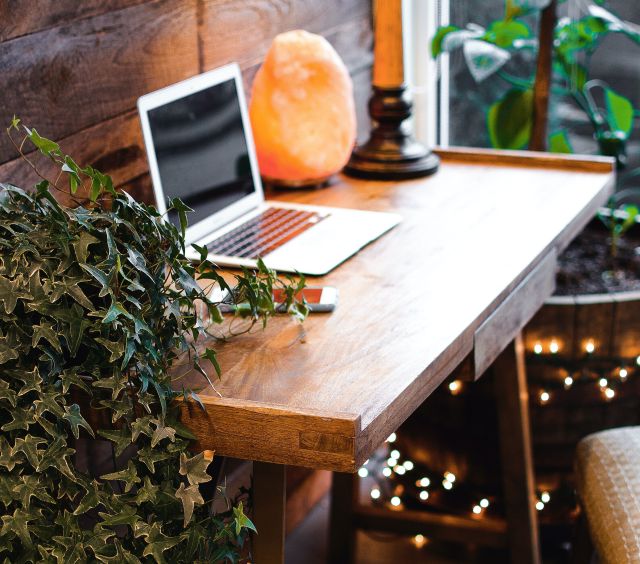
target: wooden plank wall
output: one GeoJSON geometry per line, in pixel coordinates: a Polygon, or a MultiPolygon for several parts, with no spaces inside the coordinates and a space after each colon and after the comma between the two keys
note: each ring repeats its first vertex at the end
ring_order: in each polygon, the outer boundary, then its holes
{"type": "MultiPolygon", "coordinates": [[[[360,135],[367,131],[366,104],[369,94],[372,53],[371,0],[169,0],[0,0],[0,75],[2,79],[0,126],[7,126],[14,114],[44,135],[60,142],[63,149],[81,164],[91,164],[112,175],[118,185],[128,184],[136,196],[149,201],[150,195],[147,166],[135,104],[140,95],[233,61],[240,63],[247,92],[271,41],[277,33],[298,28],[321,34],[331,42],[347,64],[354,81],[360,135]]],[[[28,188],[37,180],[34,174],[17,156],[17,152],[2,130],[0,134],[0,180],[28,188]]],[[[47,163],[41,163],[42,171],[47,172],[47,163]]]]}

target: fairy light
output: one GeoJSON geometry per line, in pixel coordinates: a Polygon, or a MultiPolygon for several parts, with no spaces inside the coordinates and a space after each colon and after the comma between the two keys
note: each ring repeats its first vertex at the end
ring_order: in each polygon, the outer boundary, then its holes
{"type": "Polygon", "coordinates": [[[414,466],[414,463],[410,460],[408,460],[403,463],[404,468],[408,471],[409,471],[413,470],[414,466]]]}
{"type": "Polygon", "coordinates": [[[486,509],[489,505],[489,500],[485,498],[484,498],[480,500],[479,504],[481,508],[486,509]]]}
{"type": "Polygon", "coordinates": [[[400,497],[396,496],[393,496],[390,501],[391,505],[395,507],[399,507],[401,505],[401,501],[400,497]]]}
{"type": "Polygon", "coordinates": [[[430,483],[430,479],[426,477],[423,477],[416,481],[416,485],[419,487],[421,487],[425,488],[429,486],[431,482],[430,483]]]}
{"type": "Polygon", "coordinates": [[[606,399],[610,400],[614,398],[615,394],[615,392],[614,390],[610,388],[606,388],[604,391],[604,396],[605,394],[606,399]]]}
{"type": "Polygon", "coordinates": [[[540,401],[542,404],[546,404],[550,399],[550,393],[544,390],[540,392],[539,397],[540,401]]]}
{"type": "Polygon", "coordinates": [[[543,349],[543,347],[541,343],[540,342],[536,342],[533,349],[535,354],[539,355],[540,354],[542,353],[543,349]]]}
{"type": "Polygon", "coordinates": [[[428,543],[428,539],[426,539],[422,534],[418,534],[413,537],[412,541],[416,548],[420,549],[428,543]]]}
{"type": "Polygon", "coordinates": [[[358,473],[359,477],[364,478],[366,478],[369,474],[368,469],[364,467],[361,467],[358,471],[358,473]]]}
{"type": "Polygon", "coordinates": [[[390,467],[394,467],[397,465],[398,461],[398,459],[394,457],[390,457],[387,461],[387,465],[390,467]]]}
{"type": "Polygon", "coordinates": [[[564,385],[565,389],[569,389],[572,385],[574,381],[572,377],[570,376],[568,376],[564,378],[564,385]]]}
{"type": "Polygon", "coordinates": [[[444,473],[444,477],[446,481],[448,481],[452,483],[456,481],[456,476],[452,472],[448,472],[448,471],[444,473]]]}
{"type": "Polygon", "coordinates": [[[472,510],[474,514],[479,515],[482,511],[482,507],[479,505],[475,505],[472,510]]]}
{"type": "Polygon", "coordinates": [[[538,501],[535,506],[538,511],[540,511],[544,509],[545,505],[542,501],[538,501]]]}
{"type": "Polygon", "coordinates": [[[608,383],[607,379],[603,377],[599,379],[599,384],[600,388],[604,388],[603,389],[607,387],[608,383]]]}
{"type": "Polygon", "coordinates": [[[549,502],[551,498],[550,494],[546,491],[545,491],[541,493],[540,499],[544,504],[549,503],[549,502]]]}
{"type": "Polygon", "coordinates": [[[591,354],[595,351],[595,344],[593,340],[591,339],[589,339],[585,345],[585,349],[586,353],[591,354]]]}
{"type": "Polygon", "coordinates": [[[553,339],[550,344],[549,347],[550,352],[553,354],[554,354],[558,353],[559,349],[559,345],[557,341],[554,339],[553,339]]]}
{"type": "Polygon", "coordinates": [[[394,470],[395,473],[399,475],[404,475],[406,472],[406,470],[404,466],[400,465],[396,465],[393,470],[394,470]]]}
{"type": "Polygon", "coordinates": [[[399,459],[400,457],[400,452],[396,449],[395,449],[390,452],[390,457],[395,459],[399,459]]]}
{"type": "Polygon", "coordinates": [[[385,467],[384,469],[383,467],[382,474],[387,478],[391,476],[392,472],[391,468],[387,467],[385,467]]]}
{"type": "Polygon", "coordinates": [[[396,433],[394,432],[387,438],[387,442],[390,443],[392,443],[396,441],[397,437],[396,433]]]}
{"type": "Polygon", "coordinates": [[[455,396],[456,395],[461,391],[461,387],[462,385],[460,380],[453,380],[453,381],[449,383],[448,387],[451,394],[455,396]]]}
{"type": "Polygon", "coordinates": [[[640,366],[640,354],[636,359],[636,364],[640,366]]]}
{"type": "Polygon", "coordinates": [[[381,493],[380,489],[376,488],[373,488],[370,493],[371,498],[375,500],[379,499],[381,497],[381,493]]]}
{"type": "Polygon", "coordinates": [[[620,368],[619,373],[619,375],[620,379],[624,381],[627,378],[628,374],[628,370],[625,368],[620,368]]]}
{"type": "Polygon", "coordinates": [[[442,483],[443,487],[447,490],[451,490],[453,488],[453,484],[445,479],[442,483]]]}
{"type": "Polygon", "coordinates": [[[424,490],[421,490],[419,494],[419,496],[420,500],[424,501],[428,500],[429,496],[429,495],[428,491],[424,490]]]}

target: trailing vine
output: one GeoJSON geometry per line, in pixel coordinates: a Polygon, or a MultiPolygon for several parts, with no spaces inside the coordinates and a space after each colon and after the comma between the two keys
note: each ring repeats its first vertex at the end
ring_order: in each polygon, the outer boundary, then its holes
{"type": "Polygon", "coordinates": [[[195,369],[208,379],[207,362],[220,371],[211,342],[213,325],[223,322],[219,303],[210,297],[212,284],[228,290],[248,323],[265,322],[276,310],[271,293],[276,284],[285,287],[288,312],[302,320],[307,309],[293,298],[305,280],[282,282],[261,263],[258,272],[242,271],[231,288],[202,248],[198,266],[185,259],[184,237],[188,208],[178,200],[169,203],[181,219],[179,228],[164,220],[155,208],[137,202],[125,192],[114,190],[112,179],[89,166],[80,167],[54,143],[14,119],[8,134],[25,133],[18,147],[23,155],[26,141],[61,168],[56,181],[42,180],[31,194],[7,183],[0,185],[0,499],[0,560],[6,563],[27,562],[236,562],[242,559],[249,530],[254,529],[240,500],[216,514],[212,499],[224,495],[206,472],[214,454],[209,450],[195,455],[188,449],[194,435],[179,421],[177,401],[200,402],[196,391],[172,389],[172,373],[195,369]],[[111,468],[103,475],[93,475],[73,458],[83,442],[110,448],[111,468]],[[72,209],[58,203],[51,190],[68,191],[79,205],[72,209]]]}

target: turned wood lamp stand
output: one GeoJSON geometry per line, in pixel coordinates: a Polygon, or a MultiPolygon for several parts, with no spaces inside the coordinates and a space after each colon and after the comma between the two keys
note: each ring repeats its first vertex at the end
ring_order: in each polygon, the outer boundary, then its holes
{"type": "Polygon", "coordinates": [[[375,22],[373,84],[373,93],[369,103],[369,113],[373,121],[373,127],[368,142],[356,147],[350,160],[344,170],[345,174],[361,178],[377,180],[416,178],[433,174],[438,168],[440,160],[413,137],[409,121],[412,108],[411,97],[405,82],[404,72],[402,22],[402,0],[375,0],[375,22]]]}

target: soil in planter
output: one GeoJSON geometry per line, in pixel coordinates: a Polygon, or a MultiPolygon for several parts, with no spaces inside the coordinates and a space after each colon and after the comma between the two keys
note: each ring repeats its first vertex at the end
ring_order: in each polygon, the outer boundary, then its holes
{"type": "Polygon", "coordinates": [[[589,224],[585,229],[569,246],[559,258],[556,295],[603,294],[625,291],[640,290],[640,226],[634,226],[619,240],[617,256],[614,261],[611,256],[608,232],[597,218],[589,224]]]}

